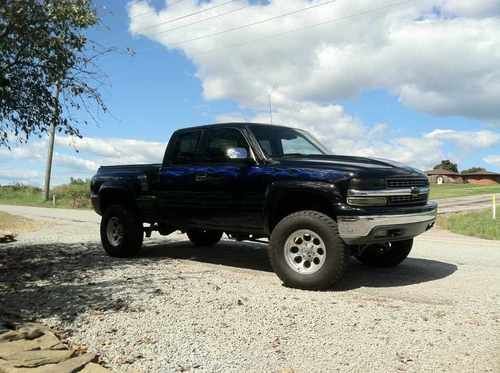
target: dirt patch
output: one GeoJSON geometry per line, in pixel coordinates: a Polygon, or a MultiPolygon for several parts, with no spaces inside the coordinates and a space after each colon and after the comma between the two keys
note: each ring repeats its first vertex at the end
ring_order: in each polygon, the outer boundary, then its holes
{"type": "Polygon", "coordinates": [[[19,233],[33,231],[39,229],[42,224],[33,220],[15,215],[12,215],[4,212],[0,212],[0,231],[11,231],[15,233],[19,233]]]}
{"type": "Polygon", "coordinates": [[[36,231],[40,228],[42,224],[33,220],[26,218],[14,215],[9,214],[4,212],[0,212],[0,243],[10,242],[14,240],[17,235],[21,233],[36,231]]]}

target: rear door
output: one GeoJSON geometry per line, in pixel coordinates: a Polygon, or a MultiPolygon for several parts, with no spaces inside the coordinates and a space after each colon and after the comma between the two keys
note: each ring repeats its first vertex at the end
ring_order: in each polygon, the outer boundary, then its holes
{"type": "Polygon", "coordinates": [[[198,173],[199,149],[202,132],[202,130],[198,130],[184,131],[174,134],[170,143],[165,157],[164,164],[160,172],[159,198],[160,214],[162,217],[172,221],[176,224],[188,224],[192,223],[192,219],[200,214],[202,201],[201,196],[196,186],[195,177],[198,173]]]}

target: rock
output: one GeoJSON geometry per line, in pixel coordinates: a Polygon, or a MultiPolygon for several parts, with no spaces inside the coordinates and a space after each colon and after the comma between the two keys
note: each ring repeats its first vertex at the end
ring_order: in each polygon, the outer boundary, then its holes
{"type": "Polygon", "coordinates": [[[20,368],[24,367],[29,368],[37,367],[48,364],[56,364],[66,360],[70,358],[74,351],[66,350],[36,350],[34,351],[25,351],[19,352],[9,355],[7,359],[6,358],[8,364],[14,367],[20,368]]]}
{"type": "Polygon", "coordinates": [[[16,235],[16,234],[12,232],[0,231],[0,243],[6,243],[15,241],[16,235]]]}
{"type": "Polygon", "coordinates": [[[59,344],[59,339],[55,335],[48,331],[47,333],[38,338],[31,340],[22,339],[9,342],[0,342],[0,358],[9,360],[8,356],[18,352],[35,350],[39,350],[48,349],[59,344]]]}
{"type": "Polygon", "coordinates": [[[86,365],[79,373],[111,373],[111,371],[95,363],[90,363],[86,365]]]}
{"type": "Polygon", "coordinates": [[[0,342],[8,341],[12,341],[24,339],[34,339],[40,337],[46,333],[51,331],[48,328],[42,325],[36,324],[27,324],[16,330],[9,331],[0,335],[0,342]]]}
{"type": "Polygon", "coordinates": [[[50,349],[55,350],[63,350],[67,349],[67,346],[64,344],[60,342],[55,345],[51,347],[50,348],[50,349]]]}
{"type": "Polygon", "coordinates": [[[94,353],[87,353],[82,355],[69,359],[55,365],[51,366],[45,371],[41,370],[41,373],[72,373],[78,371],[97,357],[94,353]]]}

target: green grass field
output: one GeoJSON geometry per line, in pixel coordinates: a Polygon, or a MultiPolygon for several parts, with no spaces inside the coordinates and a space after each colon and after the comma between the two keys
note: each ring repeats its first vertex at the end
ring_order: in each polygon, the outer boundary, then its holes
{"type": "Polygon", "coordinates": [[[471,184],[445,184],[439,185],[431,184],[430,199],[438,199],[454,197],[468,196],[484,194],[491,194],[496,193],[500,194],[500,184],[496,185],[488,186],[479,186],[471,184]]]}
{"type": "Polygon", "coordinates": [[[500,204],[497,208],[497,220],[492,220],[492,213],[491,209],[464,213],[458,213],[443,215],[439,215],[437,223],[440,227],[455,233],[487,239],[494,240],[500,240],[500,204]]]}
{"type": "Polygon", "coordinates": [[[0,204],[7,204],[33,206],[67,208],[91,208],[89,197],[89,182],[80,180],[72,180],[69,184],[61,185],[52,189],[50,195],[50,201],[44,201],[41,188],[22,185],[18,185],[0,186],[0,204]],[[56,203],[54,207],[52,197],[55,193],[56,199],[56,203]]]}

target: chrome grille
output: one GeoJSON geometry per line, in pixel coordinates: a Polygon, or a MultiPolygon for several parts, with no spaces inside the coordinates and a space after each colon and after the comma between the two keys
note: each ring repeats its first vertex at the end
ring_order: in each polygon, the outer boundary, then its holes
{"type": "Polygon", "coordinates": [[[426,203],[428,198],[428,194],[420,194],[422,195],[411,196],[413,195],[407,196],[392,196],[388,198],[389,205],[413,205],[424,204],[426,203]]]}
{"type": "Polygon", "coordinates": [[[398,188],[419,187],[425,187],[429,185],[428,180],[427,178],[390,178],[386,179],[387,188],[398,188]]]}

